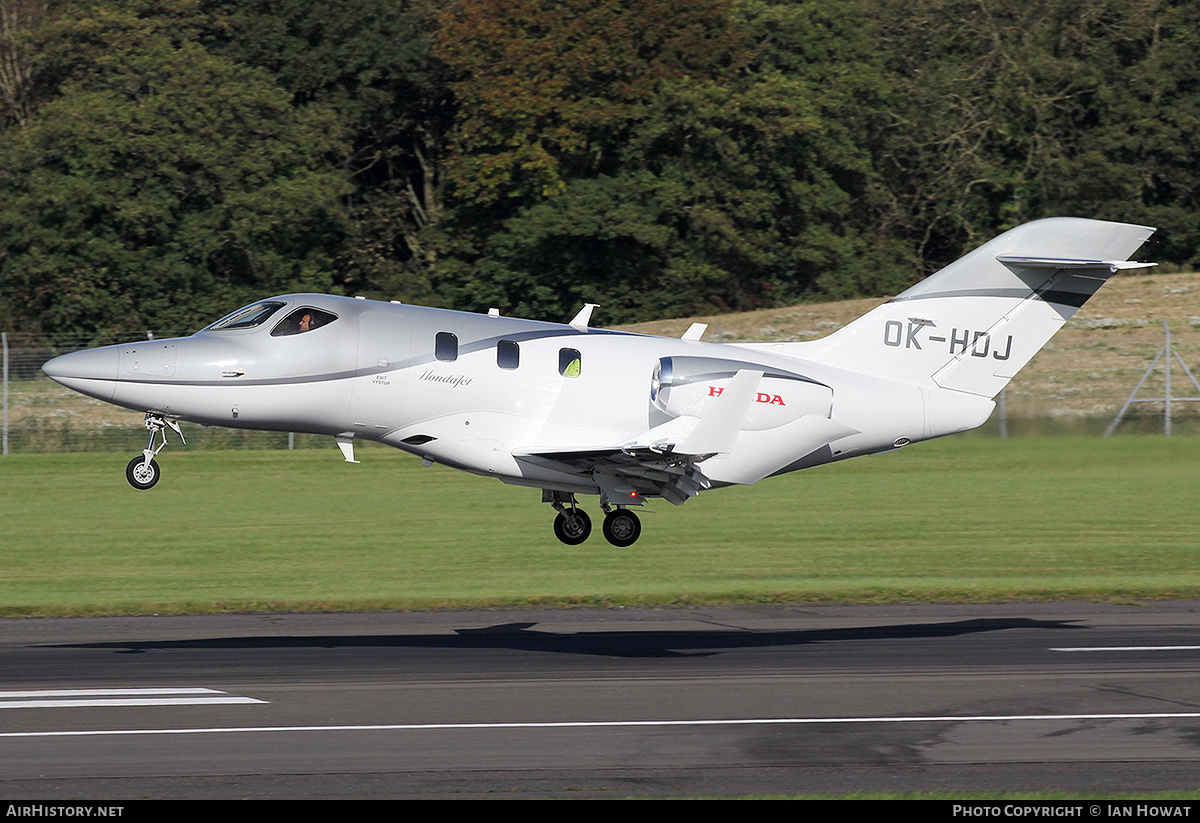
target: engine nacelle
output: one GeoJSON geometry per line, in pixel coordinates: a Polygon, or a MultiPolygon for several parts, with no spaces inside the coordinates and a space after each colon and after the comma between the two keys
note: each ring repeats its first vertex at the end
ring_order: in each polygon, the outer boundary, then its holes
{"type": "MultiPolygon", "coordinates": [[[[661,358],[655,368],[651,385],[650,399],[657,409],[673,417],[687,416],[702,417],[740,369],[763,370],[763,366],[730,359],[702,357],[676,356],[661,358]]],[[[806,415],[829,417],[833,400],[832,388],[800,375],[780,370],[767,370],[759,383],[755,399],[742,425],[742,431],[757,431],[777,428],[788,424],[806,415]]]]}

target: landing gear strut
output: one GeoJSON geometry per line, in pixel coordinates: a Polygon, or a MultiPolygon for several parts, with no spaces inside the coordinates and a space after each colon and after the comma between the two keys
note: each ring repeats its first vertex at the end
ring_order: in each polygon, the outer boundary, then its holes
{"type": "Polygon", "coordinates": [[[143,424],[150,432],[147,446],[140,455],[132,459],[127,466],[126,475],[128,481],[135,489],[144,490],[152,488],[159,481],[161,473],[158,465],[154,458],[167,444],[165,429],[169,427],[179,435],[182,444],[187,445],[178,423],[155,414],[147,413],[143,424]],[[162,442],[155,448],[155,439],[161,435],[162,442]]]}
{"type": "Polygon", "coordinates": [[[581,509],[577,507],[574,495],[556,491],[544,490],[543,495],[543,502],[550,502],[558,513],[554,522],[554,533],[559,540],[568,545],[577,545],[583,543],[590,535],[592,527],[590,517],[581,509]]]}
{"type": "MultiPolygon", "coordinates": [[[[554,533],[559,540],[568,545],[579,545],[589,538],[592,528],[591,520],[585,511],[578,507],[573,494],[546,490],[543,495],[543,502],[549,502],[558,513],[554,521],[554,533]]],[[[606,513],[602,529],[605,538],[614,546],[625,547],[632,545],[640,537],[641,527],[639,518],[627,508],[613,508],[603,499],[602,504],[606,513]]]]}

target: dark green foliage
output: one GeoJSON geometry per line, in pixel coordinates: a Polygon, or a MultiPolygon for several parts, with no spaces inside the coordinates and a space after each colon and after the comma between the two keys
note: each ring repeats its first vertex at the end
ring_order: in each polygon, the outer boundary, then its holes
{"type": "Polygon", "coordinates": [[[286,0],[216,0],[207,4],[226,24],[210,38],[209,48],[234,60],[265,69],[302,105],[317,104],[333,109],[349,143],[337,163],[355,190],[347,205],[350,217],[346,242],[337,249],[336,277],[348,290],[380,296],[431,297],[423,284],[437,255],[437,229],[444,216],[441,164],[448,131],[456,110],[443,64],[433,55],[431,42],[436,27],[435,0],[322,0],[300,4],[286,0]]]}
{"type": "Polygon", "coordinates": [[[869,0],[878,17],[892,94],[887,108],[891,121],[873,143],[880,169],[890,176],[895,207],[890,217],[900,235],[915,243],[928,271],[951,260],[966,247],[1004,229],[1039,216],[1073,215],[1145,223],[1161,228],[1152,257],[1161,261],[1195,266],[1200,242],[1197,226],[1200,106],[1200,4],[1162,0],[1061,0],[1035,4],[1004,0],[983,5],[965,0],[923,0],[906,4],[869,0]]]}
{"type": "Polygon", "coordinates": [[[347,187],[326,157],[337,144],[337,124],[329,111],[313,107],[297,108],[268,74],[206,52],[174,18],[157,16],[153,4],[139,4],[142,12],[82,7],[53,32],[55,46],[73,62],[56,96],[42,105],[27,127],[7,130],[0,138],[6,162],[0,172],[0,234],[5,244],[0,273],[6,300],[50,333],[101,333],[114,328],[187,330],[266,293],[290,289],[329,290],[331,254],[341,232],[340,197],[347,187]]]}
{"type": "Polygon", "coordinates": [[[862,104],[883,84],[860,4],[724,3],[643,3],[579,0],[566,4],[466,0],[451,5],[438,51],[455,73],[455,88],[461,107],[449,163],[457,197],[471,226],[470,252],[460,255],[461,298],[480,308],[484,299],[538,316],[563,317],[584,300],[602,303],[610,320],[752,308],[815,295],[844,296],[896,287],[911,275],[900,242],[879,235],[870,221],[873,177],[870,154],[852,138],[862,104]]]}
{"type": "Polygon", "coordinates": [[[314,0],[0,0],[7,14],[0,39],[0,214],[0,328],[98,336],[121,329],[187,330],[263,295],[310,288],[565,320],[585,301],[600,303],[602,323],[896,292],[988,237],[1026,220],[1066,213],[1160,226],[1151,258],[1187,267],[1200,262],[1200,2],[1163,0],[995,0],[809,0],[314,0]]]}

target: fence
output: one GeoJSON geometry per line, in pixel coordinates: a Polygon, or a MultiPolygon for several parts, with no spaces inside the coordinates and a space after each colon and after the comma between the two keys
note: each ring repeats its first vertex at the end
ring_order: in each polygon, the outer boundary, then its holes
{"type": "MultiPolygon", "coordinates": [[[[138,333],[113,333],[108,340],[89,337],[51,339],[40,335],[0,332],[0,347],[3,361],[2,388],[3,421],[1,454],[52,452],[106,451],[137,451],[144,447],[146,435],[142,413],[117,407],[79,394],[52,381],[41,373],[42,364],[58,355],[98,345],[135,340],[186,336],[192,332],[144,332],[138,333]]],[[[189,448],[256,448],[269,449],[297,447],[332,446],[328,438],[284,433],[248,431],[190,426],[185,431],[189,448]]]]}
{"type": "MultiPolygon", "coordinates": [[[[122,415],[119,410],[100,411],[101,404],[57,385],[41,374],[41,365],[56,356],[97,344],[94,338],[71,338],[52,340],[41,335],[0,332],[0,346],[3,358],[3,434],[2,453],[40,451],[100,450],[108,440],[115,449],[117,438],[129,432],[136,432],[137,419],[133,411],[122,415]]],[[[153,338],[154,334],[144,333],[124,339],[153,338]]]]}
{"type": "MultiPolygon", "coordinates": [[[[110,338],[52,339],[40,335],[0,332],[3,355],[3,455],[11,453],[138,450],[145,444],[143,414],[82,396],[52,381],[41,373],[42,364],[55,356],[91,346],[134,340],[184,336],[191,332],[114,332],[110,338]]],[[[1098,434],[1120,427],[1120,432],[1170,432],[1173,418],[1176,433],[1200,431],[1200,401],[1200,397],[1189,397],[1195,384],[1184,360],[1172,344],[1169,325],[1161,323],[1167,345],[1151,363],[1151,353],[1160,347],[1159,338],[1148,336],[1138,347],[1125,343],[1117,366],[1096,366],[1107,371],[1085,373],[1076,379],[1077,387],[1065,392],[1060,385],[1040,385],[1037,358],[1018,376],[1018,401],[1036,394],[1055,399],[1049,388],[1057,391],[1061,402],[1081,385],[1108,384],[1110,397],[1094,402],[1092,415],[1063,415],[1049,406],[1032,408],[1024,401],[1014,415],[1001,394],[998,411],[982,431],[999,435],[1068,432],[1098,434]],[[1190,379],[1184,383],[1185,395],[1173,392],[1168,367],[1173,358],[1190,379]],[[1158,372],[1165,372],[1164,396],[1140,398],[1137,392],[1155,372],[1147,387],[1158,385],[1158,372]],[[1115,421],[1112,415],[1137,381],[1136,389],[1115,421]]],[[[189,448],[260,448],[265,449],[333,447],[328,437],[188,426],[185,431],[189,448]]],[[[1183,330],[1188,338],[1188,348],[1194,351],[1200,343],[1200,323],[1189,323],[1183,330]]],[[[1043,371],[1058,381],[1065,367],[1060,357],[1043,371]]],[[[1091,350],[1079,349],[1074,354],[1090,363],[1095,356],[1091,350]]]]}

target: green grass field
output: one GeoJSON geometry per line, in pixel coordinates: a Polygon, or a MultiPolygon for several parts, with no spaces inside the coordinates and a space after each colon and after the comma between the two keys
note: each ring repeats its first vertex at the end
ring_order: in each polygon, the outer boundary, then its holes
{"type": "MultiPolygon", "coordinates": [[[[598,533],[580,547],[563,546],[551,534],[552,511],[535,491],[431,466],[387,448],[359,448],[360,465],[344,464],[336,450],[232,452],[167,450],[160,458],[165,477],[153,491],[137,492],[127,486],[122,472],[130,454],[11,455],[0,459],[0,615],[129,614],[234,610],[440,608],[516,605],[982,601],[1008,599],[1200,599],[1200,437],[1129,436],[1110,438],[961,436],[764,481],[754,486],[706,492],[680,509],[657,500],[643,516],[643,538],[630,549],[612,548],[598,533]]],[[[596,519],[595,497],[584,500],[596,519]]]]}

